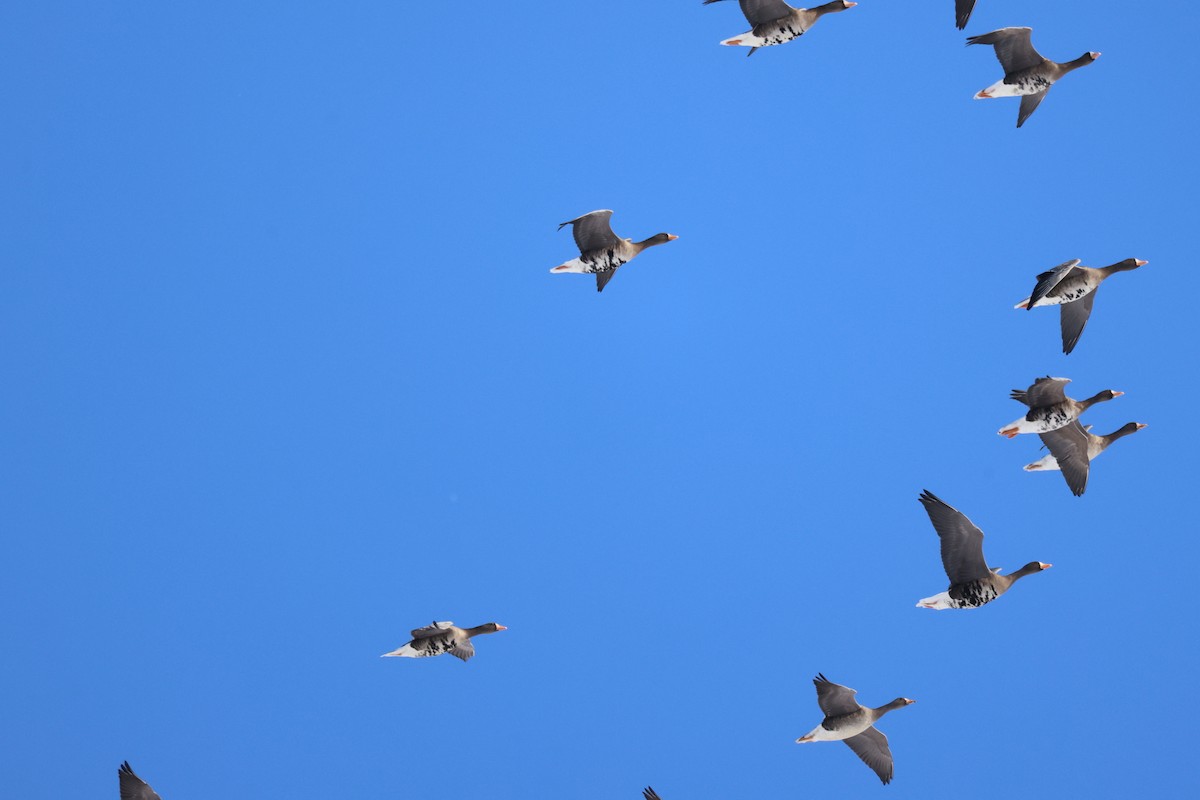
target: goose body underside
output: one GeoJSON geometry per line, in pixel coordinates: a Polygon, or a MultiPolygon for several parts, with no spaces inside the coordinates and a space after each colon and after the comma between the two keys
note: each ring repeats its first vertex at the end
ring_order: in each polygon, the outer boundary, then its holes
{"type": "Polygon", "coordinates": [[[1058,407],[1034,409],[1025,416],[1014,421],[1000,430],[999,433],[1010,438],[1018,434],[1046,433],[1064,427],[1076,418],[1068,409],[1058,407]]]}
{"type": "Polygon", "coordinates": [[[1008,77],[1002,79],[977,94],[976,99],[1033,95],[1045,91],[1053,83],[1041,75],[1014,78],[1008,77]]]}
{"type": "Polygon", "coordinates": [[[820,741],[839,741],[848,739],[861,733],[871,726],[871,722],[861,711],[856,713],[837,717],[828,718],[798,741],[802,743],[820,741]]]}
{"type": "Polygon", "coordinates": [[[720,44],[730,46],[747,46],[753,48],[772,46],[788,42],[800,37],[805,33],[805,29],[801,27],[797,21],[786,19],[762,24],[743,34],[721,41],[720,44]]]}
{"type": "Polygon", "coordinates": [[[618,255],[615,250],[604,250],[582,256],[550,269],[551,272],[594,274],[614,270],[625,264],[627,260],[618,255]]]}
{"type": "Polygon", "coordinates": [[[916,607],[937,609],[935,610],[977,608],[990,602],[998,597],[999,593],[994,586],[978,581],[957,586],[948,591],[918,601],[916,607]]]}

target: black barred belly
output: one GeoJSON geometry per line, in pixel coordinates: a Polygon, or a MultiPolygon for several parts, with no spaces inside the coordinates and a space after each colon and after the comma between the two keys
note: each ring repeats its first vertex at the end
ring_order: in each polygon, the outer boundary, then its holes
{"type": "Polygon", "coordinates": [[[973,581],[952,587],[949,592],[951,599],[957,602],[959,608],[975,608],[983,605],[995,599],[998,595],[993,586],[979,581],[973,581]]]}
{"type": "Polygon", "coordinates": [[[626,261],[616,254],[615,250],[609,249],[610,250],[593,251],[581,257],[581,261],[586,265],[588,273],[600,273],[615,269],[623,265],[626,261]]]}
{"type": "Polygon", "coordinates": [[[783,21],[776,21],[757,26],[752,32],[764,42],[758,46],[767,46],[778,45],[792,40],[801,36],[806,31],[794,21],[787,20],[783,21]]]}

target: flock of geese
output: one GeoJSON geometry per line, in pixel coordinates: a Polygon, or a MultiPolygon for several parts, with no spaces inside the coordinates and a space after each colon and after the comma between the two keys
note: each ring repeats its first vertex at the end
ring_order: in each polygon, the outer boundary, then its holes
{"type": "MultiPolygon", "coordinates": [[[[1012,390],[1011,397],[1027,406],[1028,412],[997,432],[1008,438],[1036,432],[1050,454],[1024,467],[1026,471],[1060,471],[1074,496],[1085,492],[1091,462],[1117,440],[1147,426],[1133,421],[1107,435],[1094,435],[1078,421],[1091,405],[1116,398],[1124,393],[1107,389],[1081,401],[1065,396],[1068,379],[1045,376],[1024,390],[1012,390]]],[[[927,490],[918,496],[939,538],[942,564],[950,583],[947,590],[917,602],[917,607],[941,610],[978,608],[997,599],[1023,578],[1053,566],[1036,560],[1007,575],[989,565],[983,554],[983,533],[968,517],[927,490]]],[[[856,691],[818,674],[813,680],[823,721],[795,742],[843,741],[886,785],[893,779],[894,767],[887,737],[874,726],[885,714],[916,702],[901,696],[879,707],[861,706],[855,699],[856,691]]],[[[1044,59],[1030,43],[1031,28],[1006,28],[968,38],[967,43],[992,45],[1005,72],[1004,78],[976,94],[975,98],[1021,97],[1017,127],[1021,127],[1041,103],[1050,87],[1068,72],[1091,63],[1101,54],[1092,51],[1064,64],[1044,59]]],[[[1106,267],[1090,268],[1076,258],[1038,275],[1031,294],[1014,307],[1027,310],[1052,305],[1060,306],[1063,354],[1073,352],[1090,317],[1098,286],[1111,275],[1145,266],[1146,261],[1129,258],[1106,267]]],[[[550,272],[595,274],[597,291],[602,291],[618,270],[644,250],[679,238],[663,232],[638,242],[616,236],[610,225],[612,210],[593,211],[558,225],[570,227],[581,255],[552,268],[550,272]]],[[[763,47],[779,45],[802,36],[824,16],[857,6],[848,0],[836,0],[811,9],[793,8],[781,0],[738,0],[752,30],[719,42],[724,45],[749,47],[748,56],[763,47]]],[[[475,655],[473,637],[507,630],[495,621],[464,629],[446,620],[411,630],[412,640],[383,656],[419,658],[450,654],[465,662],[475,655]]],[[[125,762],[118,768],[121,800],[162,800],[125,762]]],[[[957,28],[965,29],[976,0],[955,0],[957,28]]],[[[643,789],[644,800],[662,800],[651,787],[643,789]]],[[[723,0],[702,0],[705,5],[723,0]]]]}

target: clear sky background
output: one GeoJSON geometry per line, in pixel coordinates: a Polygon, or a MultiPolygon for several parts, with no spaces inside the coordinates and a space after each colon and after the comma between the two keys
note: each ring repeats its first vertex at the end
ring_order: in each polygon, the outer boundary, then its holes
{"type": "Polygon", "coordinates": [[[0,15],[4,118],[0,133],[0,565],[0,761],[9,798],[116,798],[116,766],[125,759],[168,800],[251,797],[637,798],[648,783],[667,800],[773,797],[1181,797],[1196,790],[1196,453],[1195,3],[981,0],[967,32],[954,29],[952,0],[865,0],[793,43],[746,55],[716,43],[748,29],[735,3],[618,1],[555,3],[47,2],[6,4],[0,15]],[[1073,498],[1059,475],[1022,472],[1039,454],[1036,436],[1004,441],[994,431],[1023,412],[1007,393],[1043,374],[1070,376],[1075,398],[1113,387],[1128,394],[1087,414],[1100,433],[1134,420],[1150,426],[1098,460],[1085,497],[1073,498]],[[916,497],[928,487],[984,528],[989,561],[1010,571],[1033,559],[1056,565],[982,611],[937,613],[912,606],[946,587],[936,537],[916,497]],[[897,773],[887,789],[842,744],[794,745],[821,718],[810,679],[820,670],[876,706],[902,694],[919,702],[884,719],[897,773]],[[964,35],[1031,25],[1036,48],[1060,62],[1099,49],[1100,61],[1065,78],[1020,131],[1015,100],[971,100],[1003,74],[989,47],[964,48],[964,35]],[[1057,310],[1013,311],[1041,271],[1073,257],[1098,267],[1130,256],[1151,264],[1105,283],[1076,353],[1061,355],[1057,310]],[[598,296],[591,276],[547,274],[577,252],[561,221],[609,207],[619,236],[679,235],[631,263],[598,296]],[[474,661],[379,659],[432,619],[511,627],[479,640],[474,661]]]}

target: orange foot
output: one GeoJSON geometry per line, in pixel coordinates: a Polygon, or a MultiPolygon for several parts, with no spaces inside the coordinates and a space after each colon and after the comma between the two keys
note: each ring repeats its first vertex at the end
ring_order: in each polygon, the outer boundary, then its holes
{"type": "Polygon", "coordinates": [[[977,93],[976,98],[993,98],[993,95],[986,90],[982,90],[977,93]]]}
{"type": "Polygon", "coordinates": [[[741,43],[740,39],[732,39],[725,42],[725,44],[733,46],[734,45],[740,45],[741,43]]]}
{"type": "Polygon", "coordinates": [[[1019,432],[1017,428],[1009,428],[999,431],[1000,435],[1004,436],[1009,439],[1015,438],[1019,432]]]}

